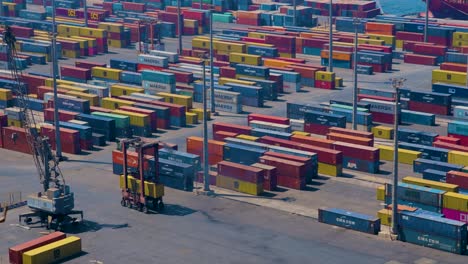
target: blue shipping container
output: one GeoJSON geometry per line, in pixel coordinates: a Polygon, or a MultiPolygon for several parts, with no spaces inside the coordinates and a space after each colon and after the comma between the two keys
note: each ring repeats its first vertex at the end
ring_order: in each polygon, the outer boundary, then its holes
{"type": "Polygon", "coordinates": [[[462,254],[466,254],[466,242],[459,239],[454,239],[438,235],[431,233],[418,231],[407,228],[402,228],[399,233],[399,240],[419,245],[453,253],[462,254]]]}
{"type": "Polygon", "coordinates": [[[418,151],[422,153],[421,156],[422,159],[428,159],[434,161],[448,162],[448,156],[449,150],[435,147],[408,143],[402,142],[398,144],[400,148],[409,150],[418,151]]]}
{"type": "Polygon", "coordinates": [[[421,159],[416,159],[413,163],[413,171],[417,173],[423,173],[425,170],[430,169],[438,170],[447,172],[451,170],[460,171],[464,168],[464,166],[452,164],[446,162],[432,161],[434,160],[425,159],[419,158],[421,159]]]}
{"type": "Polygon", "coordinates": [[[440,182],[446,182],[446,176],[447,172],[443,171],[436,170],[430,169],[428,169],[423,171],[423,179],[440,182]]]}
{"type": "Polygon", "coordinates": [[[365,214],[356,213],[336,208],[319,208],[318,212],[319,214],[319,222],[333,225],[366,233],[377,235],[380,231],[380,219],[373,216],[363,215],[365,214]]]}
{"type": "Polygon", "coordinates": [[[264,150],[257,148],[248,147],[241,145],[229,143],[223,146],[223,160],[230,161],[236,163],[247,165],[251,165],[258,162],[258,160],[265,152],[264,150]]]}

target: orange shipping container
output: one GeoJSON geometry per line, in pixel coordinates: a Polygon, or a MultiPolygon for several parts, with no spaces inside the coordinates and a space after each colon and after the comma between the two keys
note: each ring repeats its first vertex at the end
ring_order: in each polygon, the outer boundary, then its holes
{"type": "MultiPolygon", "coordinates": [[[[333,58],[334,60],[349,61],[351,60],[352,54],[348,52],[333,51],[333,58]]],[[[329,51],[327,50],[322,50],[321,53],[321,58],[329,58],[329,51]]]]}
{"type": "MultiPolygon", "coordinates": [[[[202,152],[203,150],[203,139],[204,138],[191,136],[186,139],[187,147],[187,152],[192,153],[191,151],[202,152]]],[[[223,156],[223,147],[226,143],[219,141],[213,140],[209,140],[208,143],[208,150],[209,156],[213,155],[218,156],[223,156]]]]}
{"type": "Polygon", "coordinates": [[[280,67],[286,67],[295,63],[292,62],[284,61],[280,60],[270,59],[263,59],[263,66],[280,67]]]}
{"type": "Polygon", "coordinates": [[[373,139],[359,137],[348,135],[336,133],[328,133],[327,135],[327,139],[331,140],[344,142],[358,145],[367,146],[373,146],[373,139]]]}
{"type": "Polygon", "coordinates": [[[389,35],[391,36],[395,35],[395,26],[394,24],[382,23],[371,22],[367,22],[366,25],[366,33],[373,34],[389,35]]]}
{"type": "Polygon", "coordinates": [[[334,142],[335,141],[322,138],[307,136],[298,135],[295,135],[291,136],[291,141],[292,141],[308,145],[329,149],[333,149],[333,144],[334,142]]]}

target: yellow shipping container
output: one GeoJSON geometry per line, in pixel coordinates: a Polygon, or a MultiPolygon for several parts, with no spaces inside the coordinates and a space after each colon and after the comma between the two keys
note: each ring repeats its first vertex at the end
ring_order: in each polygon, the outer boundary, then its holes
{"type": "MultiPolygon", "coordinates": [[[[136,179],[132,176],[128,175],[127,178],[127,187],[132,191],[133,191],[137,190],[138,186],[137,187],[136,179]]],[[[119,185],[121,189],[124,189],[125,187],[124,175],[123,175],[120,176],[119,185]]]]}
{"type": "Polygon", "coordinates": [[[301,131],[293,131],[292,134],[295,135],[306,136],[310,136],[310,133],[301,131]]]}
{"type": "Polygon", "coordinates": [[[205,39],[196,38],[192,39],[192,48],[209,49],[210,45],[209,44],[209,40],[205,39]]]}
{"type": "MultiPolygon", "coordinates": [[[[62,80],[57,79],[57,81],[56,79],[57,85],[65,85],[72,86],[76,84],[76,83],[72,81],[62,80]]],[[[47,78],[45,81],[45,86],[52,87],[53,87],[53,78],[47,78]]]]}
{"type": "Polygon", "coordinates": [[[453,41],[468,41],[468,32],[454,32],[453,35],[453,41]]]}
{"type": "Polygon", "coordinates": [[[257,84],[255,82],[240,80],[229,78],[221,77],[218,79],[218,83],[221,85],[223,85],[227,83],[233,83],[245,85],[253,85],[257,84]]]}
{"type": "Polygon", "coordinates": [[[72,36],[69,38],[79,40],[86,40],[88,43],[88,48],[91,47],[96,47],[97,43],[96,39],[94,38],[85,37],[77,36],[72,36]]]}
{"type": "Polygon", "coordinates": [[[102,29],[97,29],[91,28],[84,27],[80,28],[79,34],[72,34],[74,35],[78,35],[86,37],[90,37],[101,38],[107,37],[107,31],[102,29]]]}
{"type": "MultiPolygon", "coordinates": [[[[235,43],[219,41],[216,44],[216,50],[222,52],[233,53],[237,53],[242,54],[246,53],[246,45],[244,44],[239,43],[235,43]]],[[[254,55],[249,55],[252,56],[256,56],[254,55]]]]}
{"type": "Polygon", "coordinates": [[[392,220],[392,210],[386,209],[382,209],[378,211],[377,216],[381,221],[381,224],[387,226],[391,226],[392,220]]]}
{"type": "Polygon", "coordinates": [[[403,42],[405,41],[401,40],[396,40],[396,48],[402,49],[403,47],[403,42]]]}
{"type": "Polygon", "coordinates": [[[112,80],[117,80],[117,82],[120,78],[120,72],[121,74],[122,70],[108,68],[102,67],[92,67],[92,75],[93,77],[104,78],[112,80]]]}
{"type": "Polygon", "coordinates": [[[185,106],[187,110],[192,108],[192,103],[193,101],[191,96],[189,96],[174,94],[162,92],[158,93],[157,92],[157,96],[163,97],[165,100],[165,102],[181,105],[185,106]]]}
{"type": "Polygon", "coordinates": [[[265,78],[260,77],[256,76],[252,76],[239,74],[236,74],[235,78],[237,79],[246,78],[252,79],[265,80],[265,78]]]}
{"type": "Polygon", "coordinates": [[[263,66],[270,67],[286,67],[294,63],[286,61],[285,61],[273,59],[266,59],[266,57],[263,61],[263,66]]]}
{"type": "Polygon", "coordinates": [[[459,188],[459,186],[458,185],[440,182],[423,179],[409,176],[402,178],[402,182],[410,184],[412,184],[424,187],[436,189],[449,192],[458,192],[459,188]]]}
{"type": "Polygon", "coordinates": [[[238,63],[252,65],[256,66],[261,65],[262,61],[261,56],[255,55],[246,54],[242,53],[231,52],[229,55],[229,62],[234,63],[238,63]]]}
{"type": "Polygon", "coordinates": [[[74,86],[72,86],[76,84],[71,85],[65,84],[58,84],[57,87],[58,88],[69,91],[71,91],[83,93],[88,93],[88,89],[74,86]]]}
{"type": "Polygon", "coordinates": [[[144,93],[144,89],[143,88],[133,87],[119,84],[115,84],[110,87],[111,96],[116,96],[129,95],[133,93],[144,93]]]}
{"type": "Polygon", "coordinates": [[[85,93],[73,91],[70,91],[65,94],[68,95],[74,96],[81,99],[87,100],[90,102],[90,106],[99,106],[99,97],[98,95],[85,93]]]}
{"type": "Polygon", "coordinates": [[[245,42],[246,47],[248,48],[250,46],[265,47],[267,47],[274,48],[275,46],[271,44],[256,43],[254,42],[245,42]]]}
{"type": "Polygon", "coordinates": [[[375,40],[379,40],[384,41],[384,45],[388,45],[395,46],[396,42],[396,37],[394,36],[383,35],[377,34],[366,34],[368,35],[370,39],[375,40]]]}
{"type": "Polygon", "coordinates": [[[243,139],[243,140],[256,141],[260,138],[257,137],[248,135],[241,134],[241,135],[236,136],[236,138],[243,139]]]}
{"type": "Polygon", "coordinates": [[[282,53],[280,52],[278,53],[279,57],[286,58],[295,58],[295,54],[287,53],[282,53]]]}
{"type": "Polygon", "coordinates": [[[9,126],[18,127],[22,128],[23,126],[23,122],[21,120],[17,120],[9,118],[8,119],[8,124],[9,126]]]}
{"type": "Polygon", "coordinates": [[[468,166],[468,152],[458,151],[450,151],[448,155],[448,162],[454,164],[465,166],[468,166]]]}
{"type": "Polygon", "coordinates": [[[248,37],[252,38],[256,38],[265,39],[266,33],[254,32],[248,32],[248,37]]]}
{"type": "Polygon", "coordinates": [[[339,77],[335,77],[335,87],[342,87],[344,86],[343,82],[343,78],[339,77]]]}
{"type": "Polygon", "coordinates": [[[112,98],[102,98],[101,102],[101,106],[104,108],[114,110],[118,109],[119,107],[126,106],[133,106],[134,104],[134,102],[130,101],[112,98]]]}
{"type": "Polygon", "coordinates": [[[318,71],[315,74],[315,80],[319,81],[323,81],[330,82],[335,81],[336,75],[334,72],[318,71]]]}
{"type": "Polygon", "coordinates": [[[123,48],[127,47],[126,42],[124,41],[119,40],[107,39],[107,43],[109,47],[116,48],[123,48]]]}
{"type": "Polygon", "coordinates": [[[81,56],[80,51],[72,50],[70,50],[62,49],[62,56],[68,58],[79,58],[81,56]]]}
{"type": "Polygon", "coordinates": [[[337,166],[329,164],[318,162],[318,173],[324,175],[336,177],[341,176],[342,170],[342,166],[340,165],[337,166]]]}
{"type": "Polygon", "coordinates": [[[63,260],[74,256],[82,252],[81,238],[74,236],[70,236],[63,239],[46,245],[23,253],[22,258],[23,264],[30,264],[55,263],[63,261],[63,260]]]}
{"type": "MultiPolygon", "coordinates": [[[[408,150],[399,148],[398,151],[398,159],[399,163],[407,164],[412,165],[414,160],[415,160],[421,157],[421,152],[408,150]]],[[[379,148],[380,152],[380,159],[382,160],[389,161],[393,161],[394,159],[394,148],[390,146],[382,145],[378,145],[377,148],[379,148]]]]}
{"type": "Polygon", "coordinates": [[[376,197],[378,201],[385,201],[385,186],[383,185],[384,186],[379,186],[376,190],[376,197]]]}
{"type": "Polygon", "coordinates": [[[460,211],[464,212],[468,212],[468,195],[461,194],[453,192],[448,192],[444,194],[443,201],[443,208],[451,209],[460,211]]]}
{"type": "Polygon", "coordinates": [[[393,128],[389,127],[381,126],[375,126],[377,127],[372,127],[372,130],[371,130],[374,135],[374,137],[378,138],[387,139],[393,139],[393,128]]]}
{"type": "Polygon", "coordinates": [[[359,38],[358,40],[358,44],[363,44],[378,45],[382,46],[386,43],[385,42],[384,40],[368,39],[359,38]]]}
{"type": "Polygon", "coordinates": [[[118,23],[104,22],[100,22],[98,26],[99,29],[105,30],[108,32],[117,33],[121,33],[124,31],[124,27],[122,24],[118,23]]]}
{"type": "Polygon", "coordinates": [[[145,114],[135,113],[129,111],[119,110],[114,110],[112,113],[120,115],[128,116],[130,119],[130,125],[133,126],[142,127],[149,126],[150,124],[150,119],[149,115],[145,114]]]}
{"type": "Polygon", "coordinates": [[[198,122],[198,115],[196,113],[186,112],[186,123],[187,125],[192,124],[197,124],[198,122]]]}
{"type": "Polygon", "coordinates": [[[433,70],[432,73],[432,83],[440,82],[445,83],[451,83],[455,84],[466,85],[466,81],[467,75],[466,73],[460,72],[441,70],[433,70]]]}
{"type": "Polygon", "coordinates": [[[0,88],[0,100],[2,101],[11,100],[12,98],[12,94],[11,90],[0,88]]]}
{"type": "Polygon", "coordinates": [[[59,36],[65,36],[80,35],[80,27],[76,26],[71,26],[62,24],[58,24],[57,27],[57,32],[59,36]]]}
{"type": "Polygon", "coordinates": [[[244,181],[228,177],[218,174],[216,178],[216,186],[218,187],[236,191],[252,195],[258,195],[262,193],[263,193],[263,184],[261,183],[257,184],[244,181]]]}
{"type": "MultiPolygon", "coordinates": [[[[158,184],[151,182],[145,181],[144,186],[145,184],[145,195],[150,197],[157,198],[164,196],[164,185],[162,184],[158,184]]],[[[140,187],[140,180],[136,179],[132,176],[128,176],[127,179],[127,186],[131,191],[135,192],[140,193],[141,188],[140,187]]],[[[119,181],[121,189],[125,188],[124,183],[124,175],[120,175],[120,181],[119,181]]]]}
{"type": "Polygon", "coordinates": [[[87,49],[88,47],[88,41],[81,39],[75,39],[68,37],[58,37],[57,40],[61,40],[71,42],[75,42],[79,43],[80,50],[81,49],[87,49]]]}
{"type": "Polygon", "coordinates": [[[453,47],[461,47],[468,46],[468,42],[467,40],[464,40],[460,41],[453,41],[452,44],[453,47]]]}
{"type": "MultiPolygon", "coordinates": [[[[197,108],[193,108],[189,110],[189,112],[196,113],[198,116],[198,120],[203,120],[203,109],[197,108]]],[[[211,118],[211,111],[209,110],[207,110],[207,119],[210,120],[211,118]]]]}
{"type": "Polygon", "coordinates": [[[189,19],[184,19],[183,23],[184,25],[185,26],[183,27],[194,28],[198,25],[198,21],[197,20],[189,19]]]}

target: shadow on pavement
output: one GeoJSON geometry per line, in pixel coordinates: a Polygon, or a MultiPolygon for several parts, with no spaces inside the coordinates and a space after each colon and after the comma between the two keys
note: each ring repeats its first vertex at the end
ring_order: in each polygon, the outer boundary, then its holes
{"type": "Polygon", "coordinates": [[[198,212],[197,211],[190,208],[179,205],[173,204],[165,204],[165,206],[164,211],[159,214],[171,216],[184,216],[192,214],[196,212],[198,212]]]}
{"type": "Polygon", "coordinates": [[[131,226],[127,223],[119,224],[100,224],[96,222],[88,220],[84,220],[83,222],[77,225],[73,226],[70,227],[64,230],[66,232],[70,234],[78,234],[88,232],[96,232],[104,228],[115,229],[129,228],[131,226]]]}

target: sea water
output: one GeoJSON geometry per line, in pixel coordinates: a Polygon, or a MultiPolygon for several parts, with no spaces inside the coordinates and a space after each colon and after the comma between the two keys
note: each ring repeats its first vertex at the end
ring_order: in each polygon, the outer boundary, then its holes
{"type": "Polygon", "coordinates": [[[422,0],[376,0],[378,7],[380,3],[381,10],[382,8],[384,14],[394,15],[398,15],[398,16],[418,13],[423,12],[425,12],[426,6],[425,2],[422,0]]]}

